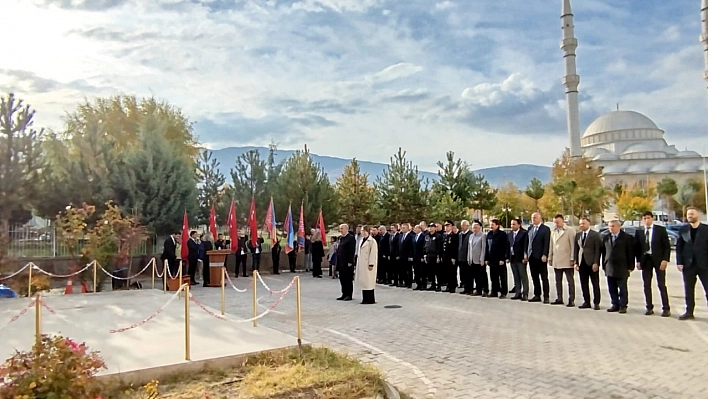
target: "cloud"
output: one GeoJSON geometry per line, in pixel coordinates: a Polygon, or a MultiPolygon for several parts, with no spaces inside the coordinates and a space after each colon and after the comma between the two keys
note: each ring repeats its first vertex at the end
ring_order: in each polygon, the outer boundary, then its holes
{"type": "MultiPolygon", "coordinates": [[[[0,90],[14,92],[38,109],[36,124],[61,129],[61,117],[85,98],[123,94],[158,97],[178,106],[193,120],[201,141],[215,148],[245,144],[266,145],[274,138],[285,147],[300,148],[306,143],[320,154],[386,162],[400,145],[422,169],[434,170],[436,161],[453,148],[520,148],[514,162],[550,165],[567,144],[562,51],[558,48],[560,6],[549,6],[547,0],[519,0],[476,2],[411,0],[404,2],[380,0],[5,0],[0,22],[6,31],[31,32],[4,44],[4,54],[16,55],[0,59],[0,90]]],[[[702,52],[695,39],[701,28],[697,10],[687,2],[658,2],[652,7],[637,7],[635,2],[573,1],[578,47],[582,131],[595,117],[615,109],[615,104],[647,114],[663,128],[670,143],[682,147],[707,131],[702,52]]],[[[505,163],[498,152],[481,150],[462,155],[479,168],[505,163]]]]}

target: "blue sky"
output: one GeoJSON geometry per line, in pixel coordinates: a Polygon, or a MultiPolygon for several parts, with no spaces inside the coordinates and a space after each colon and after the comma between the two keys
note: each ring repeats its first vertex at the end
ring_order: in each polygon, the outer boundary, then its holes
{"type": "MultiPolygon", "coordinates": [[[[430,170],[451,149],[477,168],[520,163],[550,165],[567,144],[560,23],[561,0],[265,0],[4,0],[0,25],[16,33],[0,63],[0,91],[13,91],[37,109],[37,124],[61,130],[61,117],[83,99],[118,94],[153,95],[181,107],[193,121],[201,142],[211,148],[246,145],[266,145],[274,139],[283,148],[300,148],[304,144],[318,154],[385,162],[401,146],[421,169],[430,170]]],[[[667,142],[699,151],[708,134],[708,115],[700,33],[700,0],[574,0],[573,7],[578,41],[578,71],[581,76],[581,132],[595,117],[619,107],[645,113],[666,131],[667,142]]]]}

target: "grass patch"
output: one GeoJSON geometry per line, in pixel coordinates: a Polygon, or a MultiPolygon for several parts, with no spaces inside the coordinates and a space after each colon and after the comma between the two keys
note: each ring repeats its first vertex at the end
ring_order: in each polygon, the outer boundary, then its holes
{"type": "MultiPolygon", "coordinates": [[[[157,399],[229,399],[244,398],[267,399],[357,399],[373,397],[384,392],[384,381],[379,371],[371,366],[362,364],[357,360],[328,349],[305,346],[301,360],[298,349],[283,350],[251,356],[239,367],[223,370],[212,370],[197,374],[172,376],[159,382],[157,399]]],[[[149,388],[134,389],[122,387],[115,387],[110,398],[131,399],[149,399],[149,388]]]]}

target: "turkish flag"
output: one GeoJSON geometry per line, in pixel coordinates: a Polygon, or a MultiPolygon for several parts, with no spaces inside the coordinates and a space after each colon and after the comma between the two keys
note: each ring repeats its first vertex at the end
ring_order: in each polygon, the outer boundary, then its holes
{"type": "Polygon", "coordinates": [[[227,222],[229,230],[230,245],[232,253],[238,251],[238,234],[236,217],[235,212],[235,204],[233,200],[232,200],[228,216],[227,222]]]}
{"type": "Polygon", "coordinates": [[[257,235],[258,231],[256,216],[255,201],[252,196],[251,208],[250,209],[249,216],[250,238],[252,246],[255,247],[257,244],[258,239],[257,235]]]}
{"type": "Polygon", "coordinates": [[[188,259],[189,253],[188,247],[187,243],[190,238],[189,235],[189,227],[188,216],[186,210],[185,210],[183,218],[183,224],[181,238],[181,247],[180,256],[182,260],[186,263],[188,259]]]}
{"type": "Polygon", "coordinates": [[[209,230],[212,236],[212,240],[216,240],[217,234],[217,226],[215,209],[213,205],[212,205],[211,209],[210,218],[210,223],[209,230]]]}

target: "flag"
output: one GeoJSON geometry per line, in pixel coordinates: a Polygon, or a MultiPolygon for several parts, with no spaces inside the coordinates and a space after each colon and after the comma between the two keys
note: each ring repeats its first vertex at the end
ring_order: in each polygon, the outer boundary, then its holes
{"type": "Polygon", "coordinates": [[[267,230],[271,241],[271,245],[274,245],[277,240],[277,226],[275,218],[275,214],[273,200],[271,196],[271,198],[269,206],[266,217],[265,224],[267,230]]]}
{"type": "Polygon", "coordinates": [[[249,215],[250,239],[252,246],[255,247],[257,246],[258,236],[258,230],[256,216],[255,200],[252,196],[252,200],[249,215]]]}
{"type": "Polygon", "coordinates": [[[229,234],[231,250],[232,252],[236,252],[238,249],[238,234],[236,217],[235,212],[235,204],[233,200],[232,200],[228,216],[227,222],[229,230],[229,234]]]}
{"type": "Polygon", "coordinates": [[[288,253],[294,250],[293,244],[295,239],[295,234],[294,234],[292,214],[291,210],[291,206],[289,206],[288,210],[284,224],[284,230],[287,235],[285,248],[285,252],[288,253]]]}
{"type": "Polygon", "coordinates": [[[188,245],[187,245],[189,238],[190,240],[189,233],[189,227],[188,216],[186,210],[185,210],[183,218],[182,234],[181,241],[181,247],[180,256],[183,261],[187,262],[189,254],[188,245]]]}
{"type": "Polygon", "coordinates": [[[298,238],[297,238],[299,250],[303,250],[305,245],[305,230],[304,221],[303,206],[301,203],[300,215],[298,229],[298,238]]]}
{"type": "Polygon", "coordinates": [[[214,206],[212,205],[211,209],[210,218],[210,223],[209,230],[212,236],[212,240],[216,240],[217,234],[217,227],[216,214],[214,206]]]}
{"type": "Polygon", "coordinates": [[[322,242],[326,244],[327,243],[325,226],[323,218],[322,210],[320,208],[320,210],[316,226],[320,231],[321,237],[322,242]]]}

